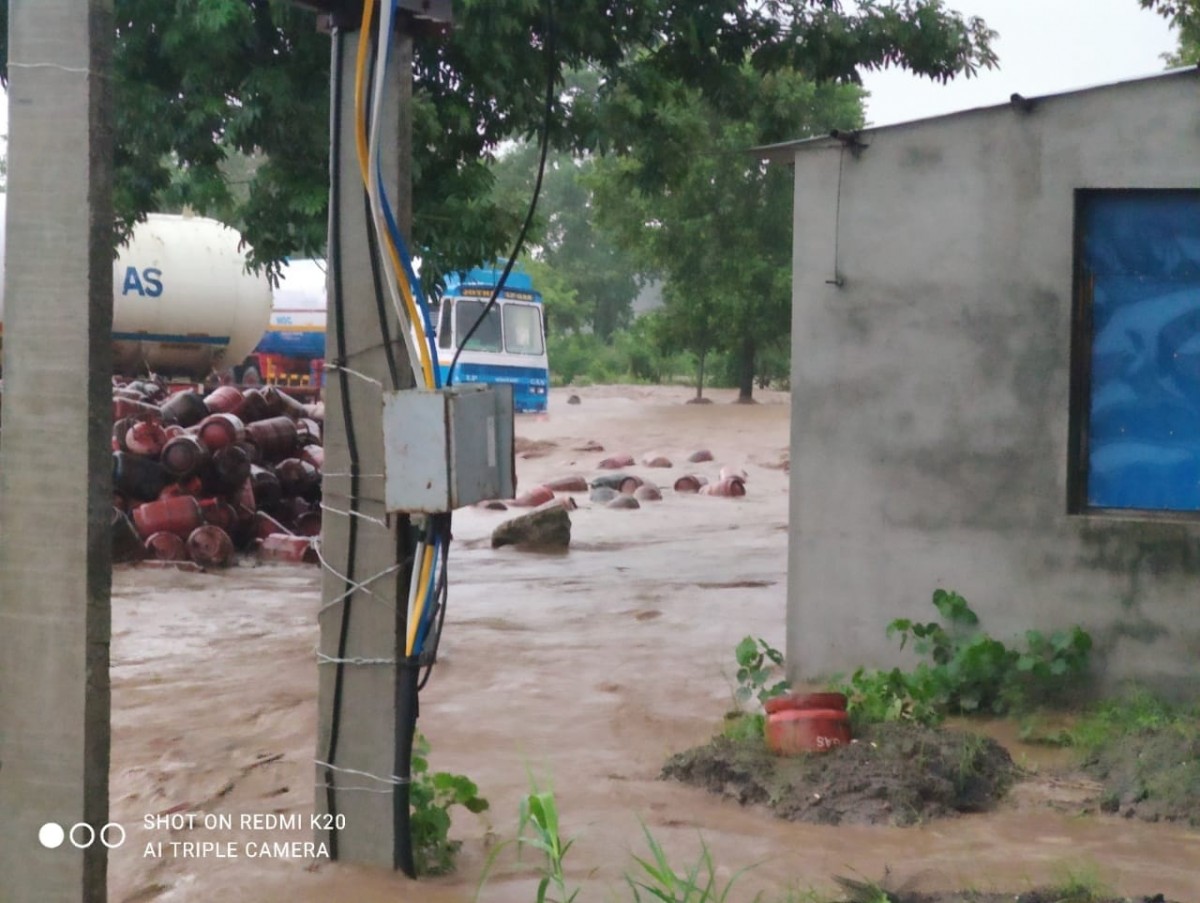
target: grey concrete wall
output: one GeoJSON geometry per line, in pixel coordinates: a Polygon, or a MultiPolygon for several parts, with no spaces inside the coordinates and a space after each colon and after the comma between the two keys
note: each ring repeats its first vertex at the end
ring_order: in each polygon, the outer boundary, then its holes
{"type": "Polygon", "coordinates": [[[883,634],[891,617],[935,615],[929,599],[937,586],[960,591],[980,613],[985,629],[1001,638],[1080,623],[1097,639],[1097,660],[1108,678],[1138,677],[1166,684],[1200,683],[1200,520],[1155,521],[1067,514],[1074,202],[1076,188],[1200,188],[1200,83],[1190,73],[1046,99],[1029,115],[1005,106],[865,133],[866,149],[856,157],[831,140],[796,151],[788,654],[795,676],[809,677],[913,660],[883,634]],[[835,237],[842,287],[826,284],[834,277],[835,237]]]}

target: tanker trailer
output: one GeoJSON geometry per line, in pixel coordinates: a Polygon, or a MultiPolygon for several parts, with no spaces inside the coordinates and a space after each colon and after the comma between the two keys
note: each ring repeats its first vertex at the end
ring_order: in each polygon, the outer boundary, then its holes
{"type": "MultiPolygon", "coordinates": [[[[200,380],[215,371],[221,372],[242,361],[262,337],[270,319],[272,296],[269,280],[246,271],[238,232],[208,218],[151,213],[146,222],[137,225],[128,244],[121,248],[113,266],[114,301],[113,322],[114,369],[122,375],[151,373],[200,380]]],[[[3,259],[0,253],[0,342],[3,336],[3,259]]],[[[0,251],[3,245],[6,221],[4,196],[0,193],[0,251]]]]}

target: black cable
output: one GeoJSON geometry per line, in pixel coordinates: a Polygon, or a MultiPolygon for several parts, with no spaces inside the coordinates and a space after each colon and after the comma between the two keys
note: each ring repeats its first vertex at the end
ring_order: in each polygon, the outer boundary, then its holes
{"type": "Polygon", "coordinates": [[[337,340],[337,364],[341,405],[350,467],[350,511],[347,544],[347,561],[344,569],[346,592],[343,602],[336,657],[326,775],[326,808],[330,816],[329,849],[331,859],[338,859],[337,812],[334,767],[340,732],[340,722],[344,684],[344,661],[347,649],[354,582],[358,521],[356,516],[359,492],[359,458],[350,401],[348,373],[343,368],[346,354],[342,259],[341,251],[340,192],[343,31],[338,28],[334,30],[332,51],[331,170],[329,254],[333,285],[333,307],[337,340]]]}
{"type": "Polygon", "coordinates": [[[553,8],[553,0],[546,0],[546,17],[547,31],[545,48],[547,67],[547,76],[539,161],[535,184],[526,218],[502,274],[493,291],[487,304],[466,335],[459,343],[447,373],[446,386],[452,386],[457,364],[463,350],[494,306],[518,257],[535,214],[543,179],[549,143],[549,133],[554,99],[555,49],[555,38],[553,8]]]}

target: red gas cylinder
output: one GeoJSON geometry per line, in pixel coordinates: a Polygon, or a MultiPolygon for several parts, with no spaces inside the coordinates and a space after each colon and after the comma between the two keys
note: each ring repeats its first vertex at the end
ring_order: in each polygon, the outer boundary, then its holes
{"type": "Polygon", "coordinates": [[[262,557],[269,560],[284,561],[294,563],[315,563],[319,560],[311,541],[308,537],[276,533],[269,535],[261,541],[260,550],[262,557]]]}
{"type": "Polygon", "coordinates": [[[238,515],[233,506],[223,500],[215,498],[199,500],[199,505],[204,523],[211,524],[219,527],[228,533],[232,533],[238,522],[238,515]]]}
{"type": "Polygon", "coordinates": [[[236,491],[241,488],[244,482],[249,478],[251,465],[246,453],[238,444],[221,449],[214,453],[209,471],[209,484],[214,494],[236,491]]]}
{"type": "Polygon", "coordinates": [[[113,397],[113,419],[117,420],[128,417],[145,417],[158,419],[162,416],[159,407],[145,402],[126,398],[113,397]]]}
{"type": "Polygon", "coordinates": [[[203,399],[198,393],[189,390],[175,393],[169,396],[161,405],[161,411],[164,421],[176,423],[184,427],[189,427],[202,421],[210,413],[203,399]]]}
{"type": "Polygon", "coordinates": [[[284,495],[308,497],[320,487],[320,475],[315,467],[299,458],[289,458],[280,462],[275,468],[275,472],[284,495]]]}
{"type": "Polygon", "coordinates": [[[145,539],[158,532],[174,533],[182,537],[186,537],[204,522],[201,508],[196,499],[190,496],[181,495],[143,504],[133,510],[133,520],[140,536],[145,539]]]}
{"type": "Polygon", "coordinates": [[[245,424],[265,419],[271,415],[268,406],[261,393],[253,388],[243,392],[243,402],[242,407],[238,414],[245,424]]]}
{"type": "Polygon", "coordinates": [[[204,567],[225,567],[232,563],[234,555],[234,548],[232,540],[228,534],[219,527],[212,525],[206,525],[196,528],[189,536],[187,542],[188,554],[192,561],[204,567]]]}
{"type": "Polygon", "coordinates": [[[245,436],[245,428],[241,420],[233,414],[219,413],[208,416],[199,426],[197,437],[209,451],[216,451],[241,442],[245,436]]]}
{"type": "Polygon", "coordinates": [[[144,555],[141,539],[126,514],[120,508],[114,507],[111,520],[111,533],[112,555],[114,563],[139,560],[144,555]]]}
{"type": "Polygon", "coordinates": [[[318,445],[308,445],[303,448],[300,454],[300,458],[315,467],[318,471],[322,471],[324,466],[324,451],[322,446],[318,445]]]}
{"type": "Polygon", "coordinates": [[[296,531],[299,535],[311,537],[315,537],[320,535],[322,526],[322,515],[319,509],[304,513],[295,518],[295,523],[296,531]]]}
{"type": "Polygon", "coordinates": [[[844,694],[836,692],[816,692],[814,693],[792,693],[769,699],[764,703],[764,709],[769,714],[786,710],[808,710],[817,709],[846,711],[848,699],[844,694]]]}
{"type": "Polygon", "coordinates": [[[164,429],[160,424],[149,421],[137,421],[128,428],[125,437],[125,447],[128,451],[148,457],[158,458],[168,440],[164,429]]]}
{"type": "Polygon", "coordinates": [[[304,416],[297,421],[298,425],[299,439],[300,445],[304,446],[321,444],[321,426],[314,420],[304,416]]]}
{"type": "Polygon", "coordinates": [[[204,402],[207,409],[211,414],[224,413],[238,415],[245,404],[242,392],[233,386],[220,386],[204,398],[204,402]]]}
{"type": "Polygon", "coordinates": [[[845,709],[847,700],[843,693],[795,693],[769,700],[763,705],[767,712],[765,738],[767,745],[775,754],[788,756],[812,752],[826,752],[836,747],[849,744],[851,737],[849,717],[845,709]]]}
{"type": "Polygon", "coordinates": [[[277,534],[292,535],[291,531],[274,518],[264,512],[260,511],[254,515],[254,530],[258,538],[264,539],[273,534],[277,534]]]}
{"type": "Polygon", "coordinates": [[[148,555],[151,559],[163,561],[184,561],[188,560],[187,548],[184,540],[174,533],[160,532],[152,535],[145,542],[145,548],[148,555]]]}
{"type": "Polygon", "coordinates": [[[164,446],[161,455],[161,462],[166,472],[178,479],[195,474],[206,464],[209,458],[209,451],[196,437],[184,434],[169,439],[164,446]]]}
{"type": "Polygon", "coordinates": [[[275,416],[249,425],[246,429],[247,439],[258,448],[264,461],[280,460],[291,455],[297,447],[298,437],[296,425],[288,416],[275,416]]]}
{"type": "Polygon", "coordinates": [[[272,470],[252,464],[250,471],[250,479],[253,493],[258,505],[270,507],[278,503],[282,495],[282,488],[279,480],[272,470]]]}

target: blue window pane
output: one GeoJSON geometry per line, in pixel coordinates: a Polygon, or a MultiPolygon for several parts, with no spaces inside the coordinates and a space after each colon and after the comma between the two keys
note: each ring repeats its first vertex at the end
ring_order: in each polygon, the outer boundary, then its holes
{"type": "Polygon", "coordinates": [[[1140,193],[1094,193],[1083,203],[1082,289],[1090,299],[1093,322],[1088,450],[1087,500],[1090,507],[1200,511],[1200,192],[1140,193]]]}

